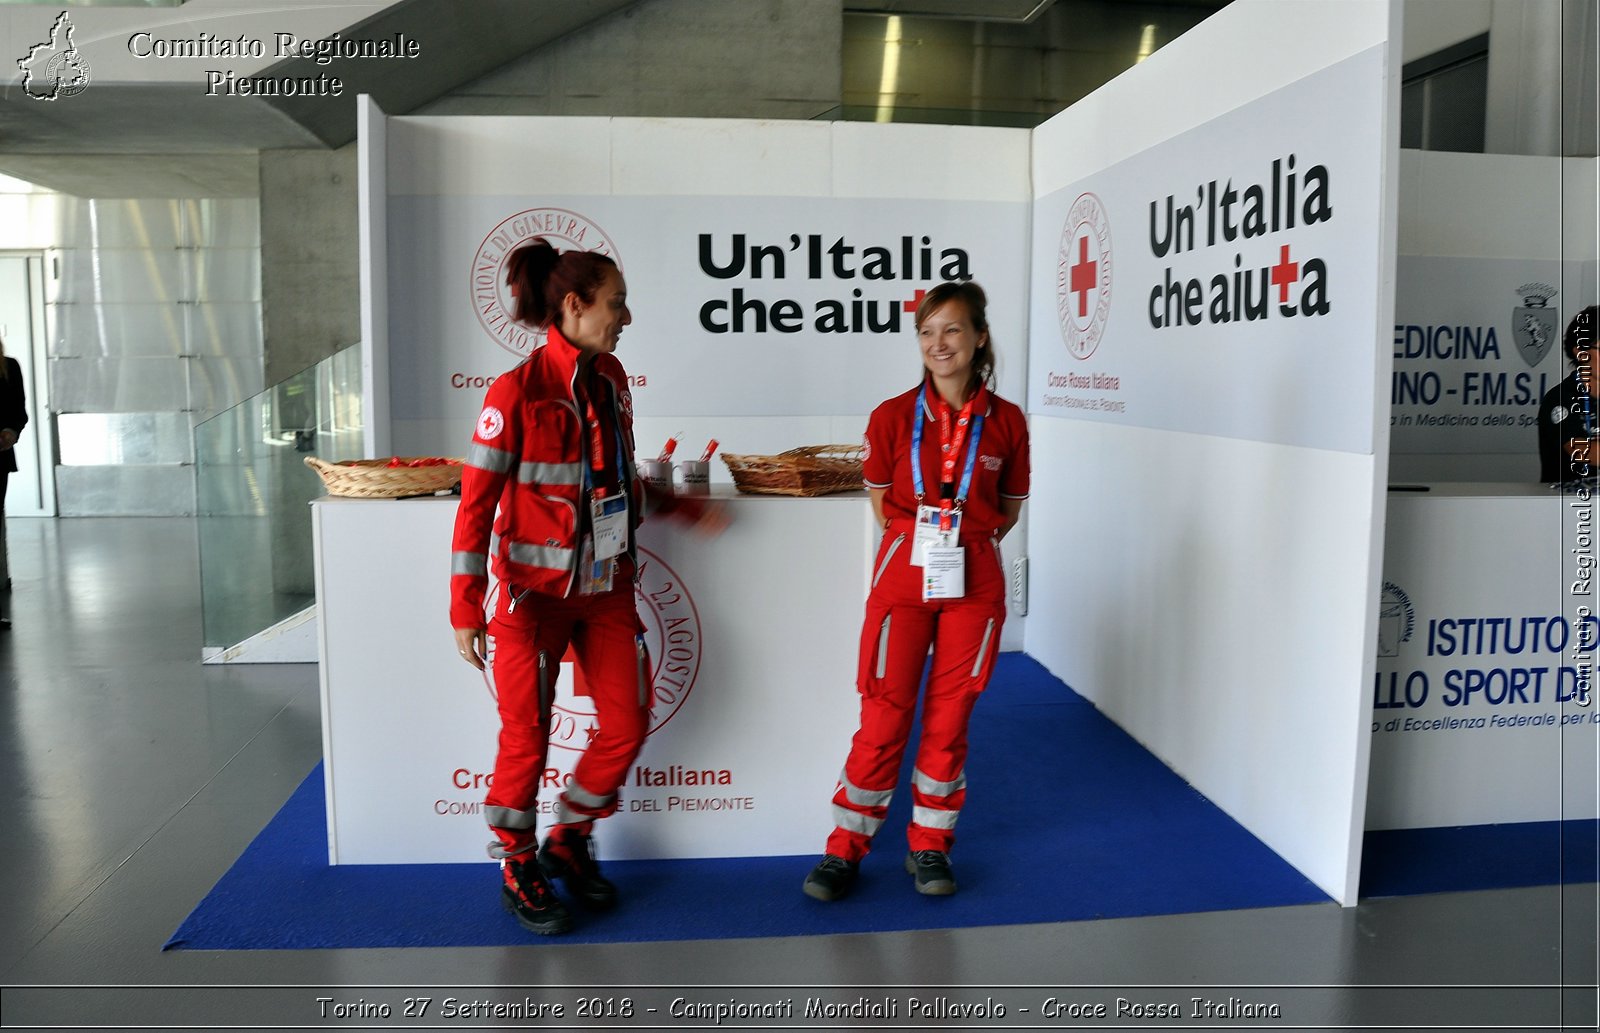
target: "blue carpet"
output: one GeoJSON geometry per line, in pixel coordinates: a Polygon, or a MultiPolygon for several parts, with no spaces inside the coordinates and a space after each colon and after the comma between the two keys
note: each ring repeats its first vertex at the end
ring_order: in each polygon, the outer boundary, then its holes
{"type": "MultiPolygon", "coordinates": [[[[944,928],[1181,913],[1324,902],[1328,897],[1029,657],[1007,653],[972,718],[968,797],[955,856],[961,891],[951,898],[919,898],[901,867],[911,793],[901,790],[853,897],[833,906],[812,901],[799,888],[816,856],[711,860],[606,862],[606,873],[622,888],[624,906],[601,916],[580,913],[577,931],[555,942],[627,942],[944,928]]],[[[487,865],[328,866],[322,772],[320,765],[169,940],[167,949],[277,949],[508,945],[550,941],[526,934],[499,906],[496,872],[487,865]]],[[[828,829],[817,828],[818,852],[828,829]]]]}
{"type": "Polygon", "coordinates": [[[1365,836],[1360,895],[1370,897],[1561,884],[1597,881],[1597,845],[1600,841],[1600,823],[1593,819],[1367,832],[1365,836]]]}

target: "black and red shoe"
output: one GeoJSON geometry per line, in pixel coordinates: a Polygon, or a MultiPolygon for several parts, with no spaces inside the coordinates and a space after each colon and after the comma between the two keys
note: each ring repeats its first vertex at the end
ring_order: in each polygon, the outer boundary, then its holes
{"type": "Polygon", "coordinates": [[[859,877],[859,862],[848,860],[835,854],[825,854],[821,861],[810,871],[803,884],[803,892],[808,896],[821,901],[830,902],[842,899],[852,891],[859,877]]]}
{"type": "Polygon", "coordinates": [[[593,854],[591,836],[568,829],[547,838],[538,855],[538,860],[551,877],[561,880],[569,894],[596,910],[605,910],[615,906],[617,899],[616,886],[602,875],[593,854]]]}
{"type": "Polygon", "coordinates": [[[554,935],[569,932],[573,925],[570,914],[551,888],[544,872],[536,860],[520,861],[505,858],[501,862],[503,904],[524,928],[541,935],[554,935]]]}
{"type": "Polygon", "coordinates": [[[920,894],[941,896],[955,894],[957,887],[948,856],[945,852],[929,849],[912,851],[905,858],[905,871],[915,877],[915,888],[920,894]]]}

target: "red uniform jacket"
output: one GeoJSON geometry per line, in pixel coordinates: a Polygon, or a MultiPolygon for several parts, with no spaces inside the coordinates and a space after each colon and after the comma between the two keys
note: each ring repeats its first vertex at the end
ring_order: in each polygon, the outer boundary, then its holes
{"type": "MultiPolygon", "coordinates": [[[[490,385],[463,471],[461,501],[454,529],[451,575],[451,624],[458,629],[484,626],[483,606],[490,564],[500,582],[562,598],[573,593],[580,556],[579,534],[588,526],[582,514],[584,469],[591,461],[589,425],[575,387],[580,352],[552,326],[546,344],[490,385]]],[[[643,511],[633,460],[632,403],[623,367],[615,357],[605,353],[594,360],[595,373],[609,383],[609,391],[596,392],[595,407],[612,406],[604,447],[609,476],[629,486],[631,517],[636,525],[643,511]],[[617,447],[614,435],[620,435],[623,471],[615,470],[617,447]]],[[[629,555],[636,547],[630,534],[629,555]]]]}
{"type": "MultiPolygon", "coordinates": [[[[909,465],[914,411],[923,404],[925,421],[921,461],[928,505],[939,506],[941,442],[938,412],[922,402],[923,385],[917,387],[882,403],[871,413],[866,434],[863,473],[866,487],[886,490],[883,506],[886,517],[913,519],[919,506],[909,465]]],[[[985,417],[972,484],[965,503],[959,542],[970,544],[988,539],[1005,523],[1001,499],[1027,499],[1030,486],[1029,436],[1025,417],[1020,408],[985,389],[979,400],[985,417]]],[[[955,466],[957,479],[964,468],[963,454],[955,466]]],[[[933,393],[935,407],[945,406],[933,393]]]]}

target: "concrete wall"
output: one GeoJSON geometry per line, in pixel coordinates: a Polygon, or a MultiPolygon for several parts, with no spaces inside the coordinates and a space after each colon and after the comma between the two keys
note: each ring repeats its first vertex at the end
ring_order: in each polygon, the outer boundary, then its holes
{"type": "Polygon", "coordinates": [[[1596,120],[1597,0],[1549,0],[1542,2],[1495,0],[1491,25],[1485,151],[1491,153],[1549,156],[1596,156],[1596,120]]]}
{"type": "Polygon", "coordinates": [[[1405,63],[1416,60],[1489,31],[1493,15],[1494,0],[1408,0],[1402,5],[1403,27],[1402,52],[1405,63]]]}
{"type": "Polygon", "coordinates": [[[975,124],[1030,126],[1077,101],[1204,20],[1223,4],[1219,1],[1188,4],[1126,3],[1119,0],[1057,0],[1038,17],[1027,24],[850,14],[844,24],[843,102],[849,117],[938,122],[965,121],[959,113],[972,110],[975,124]]]}
{"type": "Polygon", "coordinates": [[[356,146],[352,144],[338,150],[268,150],[260,153],[261,211],[261,283],[263,330],[266,354],[265,383],[274,384],[360,339],[358,278],[356,146]]]}
{"type": "Polygon", "coordinates": [[[507,114],[779,118],[813,118],[840,104],[842,15],[840,0],[650,0],[605,18],[533,52],[416,111],[411,114],[507,114]]]}
{"type": "Polygon", "coordinates": [[[1485,149],[1487,153],[1550,156],[1596,156],[1596,127],[1597,0],[1407,0],[1403,8],[1404,24],[1403,57],[1407,63],[1485,33],[1489,34],[1489,72],[1485,149]]]}

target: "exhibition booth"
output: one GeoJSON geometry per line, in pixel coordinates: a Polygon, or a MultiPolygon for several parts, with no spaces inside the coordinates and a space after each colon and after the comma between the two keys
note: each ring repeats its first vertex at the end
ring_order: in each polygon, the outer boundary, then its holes
{"type": "MultiPolygon", "coordinates": [[[[1390,492],[1391,399],[1407,338],[1395,301],[1399,180],[1422,169],[1396,149],[1398,4],[1240,0],[1034,131],[951,126],[670,119],[386,116],[365,99],[361,115],[362,293],[370,455],[460,455],[489,381],[541,342],[510,319],[502,261],[532,236],[612,255],[625,273],[634,321],[622,338],[641,457],[677,435],[691,454],[710,438],[742,454],[860,439],[872,407],[915,384],[920,364],[910,322],[919,293],[946,278],[974,278],[988,291],[1000,394],[1026,405],[1032,436],[1033,495],[1004,550],[1018,590],[1003,646],[1026,651],[1336,901],[1355,903],[1364,829],[1596,816],[1594,793],[1563,792],[1596,736],[1563,688],[1582,620],[1542,621],[1539,656],[1504,656],[1522,674],[1491,677],[1489,652],[1440,652],[1445,621],[1563,615],[1562,555],[1550,544],[1571,507],[1547,489],[1390,492]],[[1389,732],[1387,720],[1444,721],[1471,712],[1553,720],[1389,732]],[[1535,773],[1515,792],[1482,760],[1506,745],[1507,764],[1535,773]],[[1550,734],[1567,759],[1550,767],[1550,734]]],[[[811,854],[828,824],[828,799],[856,719],[855,648],[876,534],[864,494],[788,500],[734,495],[717,471],[734,523],[713,542],[647,523],[639,601],[655,663],[652,732],[607,832],[610,857],[811,854]]],[[[495,742],[491,684],[456,656],[445,617],[452,499],[315,503],[330,857],[335,864],[482,859],[481,801],[495,742]]],[[[581,678],[564,670],[549,778],[559,784],[588,726],[581,678]]],[[[1558,277],[1574,311],[1594,272],[1560,254],[1528,278],[1558,277]]],[[[1452,275],[1419,261],[1399,281],[1452,275]]],[[[1514,421],[1529,406],[1494,396],[1514,421]]],[[[1453,319],[1418,310],[1417,326],[1453,319]]]]}
{"type": "Polygon", "coordinates": [[[1596,301],[1597,160],[1402,151],[1396,304],[1392,342],[1390,499],[1379,611],[1367,827],[1385,830],[1596,818],[1597,706],[1580,704],[1589,695],[1594,661],[1594,507],[1587,490],[1561,492],[1538,481],[1537,422],[1541,397],[1570,371],[1559,337],[1574,313],[1596,301]]]}
{"type": "MultiPolygon", "coordinates": [[[[854,684],[856,641],[876,542],[876,527],[863,494],[794,498],[740,496],[728,490],[731,526],[711,541],[656,521],[641,528],[640,613],[653,666],[650,730],[645,749],[625,780],[620,815],[607,822],[607,858],[783,855],[807,853],[816,845],[817,825],[793,820],[829,800],[840,765],[839,748],[855,730],[855,696],[831,689],[854,684]]],[[[456,499],[323,500],[313,504],[323,622],[324,731],[330,860],[334,863],[453,862],[484,859],[488,833],[481,811],[498,731],[491,678],[464,664],[452,648],[441,649],[440,576],[433,564],[393,562],[396,555],[415,556],[420,542],[450,541],[456,499]],[[395,764],[396,742],[405,742],[404,763],[395,764]]],[[[594,727],[595,710],[574,664],[565,661],[555,691],[543,810],[548,811],[594,727]]]]}

